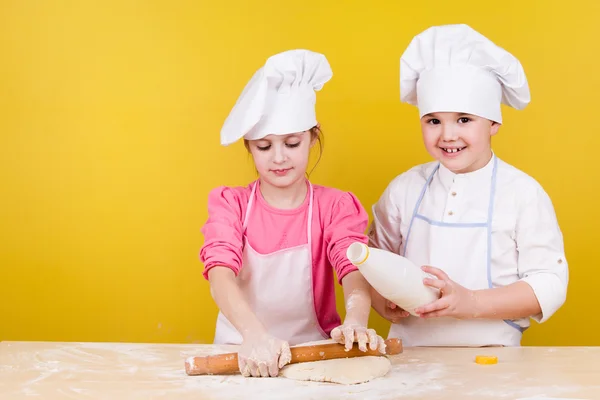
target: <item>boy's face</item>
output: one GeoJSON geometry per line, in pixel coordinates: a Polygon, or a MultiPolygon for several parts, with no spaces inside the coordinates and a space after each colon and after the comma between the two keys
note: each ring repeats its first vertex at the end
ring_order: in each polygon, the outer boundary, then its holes
{"type": "Polygon", "coordinates": [[[438,160],[447,168],[455,173],[465,173],[477,170],[485,166],[491,158],[491,137],[497,133],[500,125],[487,119],[469,114],[452,112],[438,112],[425,115],[421,118],[421,125],[424,143],[427,150],[434,158],[438,160]]]}

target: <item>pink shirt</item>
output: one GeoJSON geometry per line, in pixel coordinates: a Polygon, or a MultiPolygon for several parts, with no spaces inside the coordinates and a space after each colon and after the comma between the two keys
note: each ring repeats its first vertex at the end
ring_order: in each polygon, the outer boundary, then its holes
{"type": "MultiPolygon", "coordinates": [[[[368,239],[365,233],[368,223],[368,215],[356,197],[351,193],[328,187],[314,185],[312,233],[313,292],[317,317],[321,327],[327,334],[341,322],[336,309],[334,281],[334,269],[340,283],[343,277],[350,272],[357,270],[346,257],[346,250],[353,241],[368,243],[368,239]]],[[[218,187],[210,192],[208,202],[208,219],[202,230],[205,240],[199,256],[205,265],[204,276],[208,280],[208,271],[215,266],[229,267],[237,275],[242,267],[243,234],[242,227],[252,186],[252,184],[245,187],[218,187]]],[[[260,253],[271,253],[283,249],[305,244],[307,240],[308,196],[298,208],[287,210],[273,208],[266,202],[257,187],[254,202],[248,222],[246,235],[251,246],[260,253]]]]}

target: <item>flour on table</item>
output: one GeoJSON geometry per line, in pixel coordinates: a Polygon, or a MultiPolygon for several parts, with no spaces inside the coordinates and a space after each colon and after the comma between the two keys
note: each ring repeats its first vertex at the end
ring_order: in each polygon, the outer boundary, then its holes
{"type": "MultiPolygon", "coordinates": [[[[343,384],[357,384],[367,382],[377,378],[385,376],[391,368],[391,363],[387,357],[383,356],[363,356],[359,357],[326,360],[293,364],[283,367],[280,371],[280,376],[290,379],[305,381],[327,382],[343,384]]],[[[320,341],[303,343],[302,346],[335,343],[332,339],[320,341]]]]}

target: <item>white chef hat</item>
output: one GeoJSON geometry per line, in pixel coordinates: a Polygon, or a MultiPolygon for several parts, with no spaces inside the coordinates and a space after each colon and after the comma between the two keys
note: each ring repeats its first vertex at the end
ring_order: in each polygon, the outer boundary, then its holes
{"type": "Polygon", "coordinates": [[[316,91],[321,90],[324,84],[332,78],[332,71],[325,56],[308,50],[299,49],[286,51],[275,55],[268,58],[264,66],[257,71],[245,87],[226,120],[221,130],[221,144],[226,146],[235,142],[242,137],[249,140],[256,140],[271,134],[280,135],[305,131],[317,125],[315,108],[316,102],[316,91]]]}
{"type": "Polygon", "coordinates": [[[476,115],[502,124],[501,103],[520,110],[530,102],[530,94],[527,80],[523,69],[518,59],[468,26],[463,24],[431,27],[414,37],[402,56],[400,62],[400,83],[401,101],[418,106],[420,117],[433,112],[461,112],[476,115]]]}

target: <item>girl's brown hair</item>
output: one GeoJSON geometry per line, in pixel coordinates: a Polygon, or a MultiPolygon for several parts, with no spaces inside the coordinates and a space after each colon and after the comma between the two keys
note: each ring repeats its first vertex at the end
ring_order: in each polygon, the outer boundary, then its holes
{"type": "MultiPolygon", "coordinates": [[[[311,135],[311,141],[317,140],[319,145],[319,155],[317,161],[310,171],[311,172],[307,172],[307,177],[310,177],[310,175],[316,167],[320,160],[322,155],[323,149],[323,135],[322,130],[317,126],[313,126],[309,131],[311,135]]],[[[244,145],[250,154],[249,140],[244,139],[244,145]]]]}

